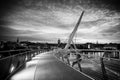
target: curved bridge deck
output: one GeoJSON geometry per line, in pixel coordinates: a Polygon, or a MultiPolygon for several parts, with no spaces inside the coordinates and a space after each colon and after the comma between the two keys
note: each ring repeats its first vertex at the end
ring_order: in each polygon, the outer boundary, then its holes
{"type": "Polygon", "coordinates": [[[25,68],[22,70],[18,72],[10,78],[12,79],[10,80],[91,80],[91,78],[87,77],[87,76],[73,69],[67,65],[58,60],[52,53],[44,53],[40,54],[33,58],[32,61],[31,61],[27,63],[26,64],[26,68],[25,68]]]}

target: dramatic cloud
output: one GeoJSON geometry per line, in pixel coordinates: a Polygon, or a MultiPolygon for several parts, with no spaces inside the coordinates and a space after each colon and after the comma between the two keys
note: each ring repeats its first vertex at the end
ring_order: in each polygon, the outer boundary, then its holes
{"type": "MultiPolygon", "coordinates": [[[[14,37],[15,39],[18,37],[23,40],[38,41],[43,41],[48,42],[46,41],[52,42],[56,42],[58,38],[62,39],[63,41],[68,38],[69,35],[73,29],[77,22],[82,11],[83,11],[84,9],[85,13],[83,16],[82,21],[77,32],[76,37],[77,42],[81,42],[79,43],[86,42],[95,42],[97,41],[106,43],[107,42],[120,42],[119,40],[120,38],[119,33],[120,35],[119,29],[120,31],[120,20],[119,5],[117,5],[117,0],[113,1],[103,0],[39,0],[41,1],[35,0],[11,0],[11,2],[6,7],[2,6],[4,8],[1,8],[3,12],[2,13],[0,16],[1,17],[0,21],[1,35],[3,39],[9,38],[10,38],[12,41],[14,37]],[[9,8],[10,5],[10,10],[9,8]]],[[[4,0],[4,4],[6,4],[5,2],[4,0]]]]}

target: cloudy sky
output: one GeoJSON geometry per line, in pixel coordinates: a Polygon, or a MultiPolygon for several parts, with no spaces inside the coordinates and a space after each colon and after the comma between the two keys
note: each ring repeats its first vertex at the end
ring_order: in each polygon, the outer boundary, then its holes
{"type": "Polygon", "coordinates": [[[85,12],[82,19],[81,23],[79,26],[76,36],[76,42],[80,43],[91,42],[97,42],[97,41],[102,43],[115,42],[119,43],[120,41],[120,8],[118,0],[8,0],[1,0],[0,5],[1,14],[0,15],[0,34],[1,40],[14,40],[18,37],[22,40],[34,41],[43,42],[57,42],[57,41],[59,37],[62,41],[62,42],[66,41],[66,40],[76,24],[82,11],[84,10],[85,12]]]}

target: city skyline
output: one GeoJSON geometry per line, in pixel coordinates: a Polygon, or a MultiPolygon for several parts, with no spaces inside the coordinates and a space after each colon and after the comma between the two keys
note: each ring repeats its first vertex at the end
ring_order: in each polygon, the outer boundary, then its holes
{"type": "Polygon", "coordinates": [[[84,14],[80,25],[79,26],[76,36],[76,42],[81,43],[90,42],[94,42],[107,43],[111,42],[116,43],[120,43],[120,30],[120,19],[119,6],[114,2],[118,0],[113,1],[111,0],[110,1],[104,0],[42,0],[38,1],[28,0],[22,1],[24,0],[18,1],[10,0],[11,2],[12,3],[7,3],[6,7],[0,8],[3,12],[2,11],[3,15],[0,15],[0,34],[1,40],[14,40],[18,37],[22,40],[26,40],[40,42],[55,42],[59,39],[61,39],[63,43],[68,37],[71,32],[75,26],[78,20],[80,15],[83,10],[85,11],[85,14],[84,14]],[[11,7],[9,11],[7,7],[11,7]]]}

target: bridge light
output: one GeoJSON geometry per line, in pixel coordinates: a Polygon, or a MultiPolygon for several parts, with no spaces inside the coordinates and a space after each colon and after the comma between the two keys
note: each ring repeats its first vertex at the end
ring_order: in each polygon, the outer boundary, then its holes
{"type": "Polygon", "coordinates": [[[15,68],[13,64],[12,64],[10,69],[10,73],[12,73],[13,72],[15,68]]]}
{"type": "Polygon", "coordinates": [[[25,59],[27,62],[28,58],[27,55],[25,59]]]}

